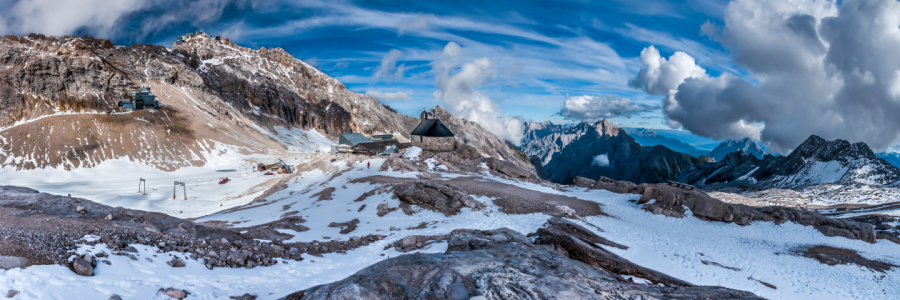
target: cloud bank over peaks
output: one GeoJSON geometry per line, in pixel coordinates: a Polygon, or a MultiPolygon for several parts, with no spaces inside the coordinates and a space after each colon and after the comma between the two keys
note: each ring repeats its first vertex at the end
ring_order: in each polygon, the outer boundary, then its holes
{"type": "Polygon", "coordinates": [[[438,59],[432,62],[435,79],[435,86],[437,90],[432,94],[437,100],[445,104],[446,108],[453,116],[475,122],[502,139],[507,140],[518,146],[524,136],[524,126],[521,119],[512,117],[504,117],[497,102],[477,90],[487,80],[496,78],[498,72],[492,66],[491,59],[481,58],[463,63],[465,58],[462,47],[454,42],[449,42],[443,49],[438,59]]]}
{"type": "Polygon", "coordinates": [[[900,56],[895,55],[900,46],[900,2],[889,0],[846,0],[838,4],[832,1],[734,0],[727,6],[723,24],[704,23],[702,32],[729,50],[735,63],[749,72],[749,78],[742,78],[726,73],[716,77],[706,76],[687,54],[674,53],[668,60],[659,57],[654,47],[648,47],[641,53],[642,69],[631,82],[631,86],[653,95],[663,95],[663,111],[671,126],[680,126],[696,134],[713,138],[758,137],[775,152],[786,153],[813,134],[829,139],[842,139],[865,142],[878,151],[900,142],[900,92],[900,56]]]}
{"type": "Polygon", "coordinates": [[[661,108],[657,106],[633,102],[629,99],[615,95],[607,94],[608,95],[597,96],[585,95],[581,96],[567,97],[564,103],[564,107],[558,114],[569,120],[578,120],[588,122],[595,122],[605,118],[624,117],[629,118],[637,114],[645,112],[649,112],[661,108]]]}

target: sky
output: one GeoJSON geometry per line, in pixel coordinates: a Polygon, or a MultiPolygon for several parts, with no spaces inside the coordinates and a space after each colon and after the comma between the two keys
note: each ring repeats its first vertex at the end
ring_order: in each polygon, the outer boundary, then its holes
{"type": "Polygon", "coordinates": [[[198,1],[0,0],[0,34],[88,35],[110,39],[117,44],[153,43],[170,47],[178,35],[199,30],[226,37],[245,47],[279,47],[341,81],[351,90],[372,96],[402,113],[416,116],[422,109],[442,105],[454,115],[475,121],[513,143],[521,139],[521,120],[570,123],[608,118],[621,126],[683,130],[715,140],[751,136],[775,152],[786,153],[814,133],[827,139],[862,140],[877,150],[894,149],[900,138],[900,81],[900,58],[893,54],[900,46],[900,4],[890,0],[815,1],[811,0],[559,1],[276,1],[202,0],[198,1]]]}

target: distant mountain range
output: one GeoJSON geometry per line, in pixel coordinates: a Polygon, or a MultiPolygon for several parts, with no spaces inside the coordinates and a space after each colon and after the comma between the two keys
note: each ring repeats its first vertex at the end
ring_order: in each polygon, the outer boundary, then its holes
{"type": "Polygon", "coordinates": [[[761,188],[797,188],[826,183],[883,185],[892,184],[900,180],[900,169],[878,156],[863,142],[852,144],[844,140],[827,141],[817,136],[813,135],[795,149],[790,155],[777,157],[766,155],[761,159],[742,151],[728,154],[720,162],[695,166],[679,176],[678,181],[701,186],[720,185],[746,185],[761,188]]]}
{"type": "Polygon", "coordinates": [[[624,130],[616,127],[606,120],[591,124],[583,122],[572,126],[557,125],[549,122],[527,122],[522,149],[528,155],[540,159],[551,181],[566,184],[571,183],[575,175],[595,179],[603,176],[618,180],[626,180],[638,183],[651,182],[661,182],[674,178],[679,174],[693,166],[707,161],[687,154],[674,151],[662,145],[650,146],[642,146],[624,130]]]}
{"type": "Polygon", "coordinates": [[[756,142],[749,138],[741,138],[739,139],[730,140],[720,143],[718,146],[708,153],[708,156],[713,158],[717,161],[721,161],[727,154],[741,151],[755,156],[759,159],[763,159],[766,153],[756,142]]]}

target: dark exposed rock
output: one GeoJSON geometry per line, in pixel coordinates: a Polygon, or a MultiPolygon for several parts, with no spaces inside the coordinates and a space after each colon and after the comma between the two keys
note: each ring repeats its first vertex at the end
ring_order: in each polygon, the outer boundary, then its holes
{"type": "Polygon", "coordinates": [[[454,215],[459,212],[460,208],[467,207],[478,210],[484,207],[483,204],[473,199],[468,195],[460,191],[440,183],[429,181],[416,181],[397,185],[394,189],[394,195],[398,197],[402,202],[445,214],[447,216],[454,215]]]}
{"type": "Polygon", "coordinates": [[[562,296],[572,299],[643,299],[654,298],[677,299],[761,299],[751,293],[718,287],[684,285],[664,286],[636,284],[625,280],[617,274],[563,256],[554,245],[535,245],[527,238],[509,229],[500,229],[487,231],[467,230],[456,230],[451,233],[447,252],[443,254],[409,254],[387,259],[368,267],[341,281],[315,287],[289,295],[285,299],[436,299],[468,299],[477,295],[490,299],[553,299],[562,296]]]}
{"type": "Polygon", "coordinates": [[[357,219],[353,219],[353,220],[346,222],[339,223],[333,222],[328,225],[328,227],[332,227],[335,228],[340,227],[341,229],[340,233],[342,234],[346,234],[351,232],[355,230],[357,226],[357,225],[360,221],[357,219]]]}
{"type": "Polygon", "coordinates": [[[177,258],[173,258],[172,260],[167,262],[167,264],[173,267],[184,267],[186,266],[183,260],[177,258]]]}
{"type": "Polygon", "coordinates": [[[240,296],[232,296],[228,297],[231,299],[240,300],[255,300],[257,299],[257,295],[253,295],[248,293],[246,293],[240,296]]]}
{"type": "Polygon", "coordinates": [[[17,290],[11,289],[7,291],[6,298],[12,298],[19,294],[20,292],[17,290]]]}
{"type": "Polygon", "coordinates": [[[863,257],[853,250],[820,245],[803,249],[799,252],[802,256],[815,259],[824,264],[832,266],[839,264],[855,264],[876,271],[884,273],[886,271],[899,266],[880,261],[867,259],[863,257]]]}
{"type": "Polygon", "coordinates": [[[377,214],[380,218],[387,214],[394,211],[399,209],[399,207],[389,208],[388,204],[384,203],[382,203],[377,206],[377,214]]]}

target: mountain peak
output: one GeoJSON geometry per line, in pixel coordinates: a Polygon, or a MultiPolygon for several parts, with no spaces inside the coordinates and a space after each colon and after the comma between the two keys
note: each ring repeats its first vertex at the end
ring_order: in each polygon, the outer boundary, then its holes
{"type": "Polygon", "coordinates": [[[597,122],[593,125],[597,132],[605,135],[614,136],[618,136],[621,129],[617,127],[606,119],[604,119],[597,122]]]}
{"type": "Polygon", "coordinates": [[[759,159],[762,159],[766,153],[756,142],[749,138],[745,137],[725,141],[721,143],[714,149],[710,153],[710,157],[714,158],[717,162],[723,160],[727,154],[740,151],[754,156],[759,159]]]}

